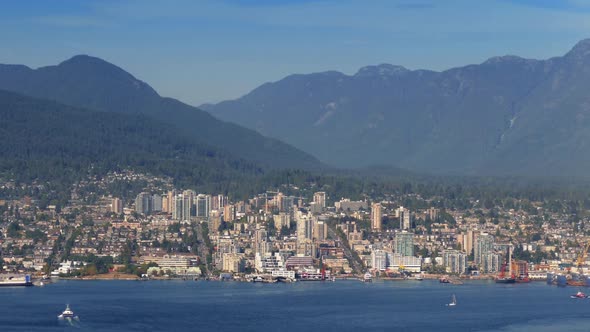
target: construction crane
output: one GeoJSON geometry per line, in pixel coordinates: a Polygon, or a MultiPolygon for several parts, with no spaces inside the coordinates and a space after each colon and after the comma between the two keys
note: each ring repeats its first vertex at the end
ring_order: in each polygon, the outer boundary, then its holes
{"type": "Polygon", "coordinates": [[[590,247],[590,241],[588,241],[583,249],[583,250],[578,257],[576,261],[576,265],[580,274],[582,274],[582,265],[584,265],[587,256],[588,250],[590,247]]]}

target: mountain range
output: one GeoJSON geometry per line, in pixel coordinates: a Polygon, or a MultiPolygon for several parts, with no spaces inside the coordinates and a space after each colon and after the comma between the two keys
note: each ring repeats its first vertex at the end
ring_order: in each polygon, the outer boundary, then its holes
{"type": "MultiPolygon", "coordinates": [[[[209,151],[256,163],[260,167],[265,169],[278,168],[297,168],[310,169],[322,167],[319,161],[310,155],[278,140],[265,137],[254,131],[229,122],[220,121],[208,113],[174,99],[162,97],[151,87],[122,69],[101,59],[85,55],[78,55],[55,66],[50,66],[34,69],[21,65],[0,65],[0,89],[38,98],[54,101],[77,108],[97,112],[121,113],[130,116],[143,116],[154,120],[149,126],[159,123],[170,128],[169,135],[186,137],[197,146],[206,146],[209,151]]],[[[77,125],[75,117],[67,124],[77,125]]],[[[118,144],[128,144],[124,140],[118,144]]],[[[128,117],[124,121],[131,121],[128,117]]]]}
{"type": "Polygon", "coordinates": [[[371,165],[391,165],[417,171],[446,174],[497,175],[563,175],[590,176],[590,42],[588,38],[579,42],[566,55],[545,60],[526,59],[515,56],[494,57],[480,64],[464,66],[439,72],[427,70],[409,70],[403,67],[386,64],[361,68],[355,75],[347,75],[336,71],[291,75],[276,82],[264,84],[238,99],[199,106],[215,116],[256,130],[262,134],[282,140],[316,156],[326,163],[342,167],[357,167],[371,165]]]}
{"type": "Polygon", "coordinates": [[[65,105],[52,101],[34,98],[0,90],[0,156],[0,175],[5,175],[18,183],[38,180],[49,181],[63,189],[62,194],[69,195],[69,184],[90,174],[101,176],[108,172],[131,168],[157,175],[173,177],[177,183],[224,192],[237,189],[237,183],[254,179],[263,173],[262,169],[253,162],[246,161],[207,145],[197,143],[193,139],[178,134],[177,129],[144,115],[94,111],[65,105]]]}

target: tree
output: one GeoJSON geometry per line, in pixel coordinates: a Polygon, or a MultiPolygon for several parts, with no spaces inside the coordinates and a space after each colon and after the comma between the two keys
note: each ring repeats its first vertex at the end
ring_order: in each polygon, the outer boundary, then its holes
{"type": "Polygon", "coordinates": [[[16,221],[11,223],[10,223],[7,229],[7,233],[8,237],[15,238],[19,238],[20,236],[20,232],[22,229],[22,227],[16,221]]]}

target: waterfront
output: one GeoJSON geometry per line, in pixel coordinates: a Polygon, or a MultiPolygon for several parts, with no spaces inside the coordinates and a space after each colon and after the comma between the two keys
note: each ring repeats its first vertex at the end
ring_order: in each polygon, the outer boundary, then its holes
{"type": "Polygon", "coordinates": [[[0,331],[61,331],[65,330],[98,331],[157,331],[180,330],[221,331],[299,331],[303,329],[350,331],[354,330],[377,331],[389,330],[406,331],[545,331],[590,331],[590,300],[573,300],[568,297],[577,289],[552,287],[542,283],[514,285],[500,285],[484,281],[467,282],[462,285],[439,284],[435,281],[378,281],[370,284],[353,281],[321,282],[301,282],[290,284],[263,284],[228,282],[186,281],[80,281],[66,280],[42,287],[22,288],[8,288],[0,290],[0,300],[4,308],[0,314],[0,331]],[[65,307],[68,303],[80,318],[80,322],[72,326],[60,324],[56,317],[65,307]],[[458,306],[450,308],[444,305],[450,301],[452,294],[456,294],[458,306]]]}

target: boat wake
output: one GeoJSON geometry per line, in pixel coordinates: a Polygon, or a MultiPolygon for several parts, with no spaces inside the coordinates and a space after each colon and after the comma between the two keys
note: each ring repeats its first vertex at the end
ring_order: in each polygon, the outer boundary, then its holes
{"type": "Polygon", "coordinates": [[[80,320],[77,315],[73,317],[71,317],[59,318],[59,320],[62,325],[76,327],[80,327],[80,320]]]}

